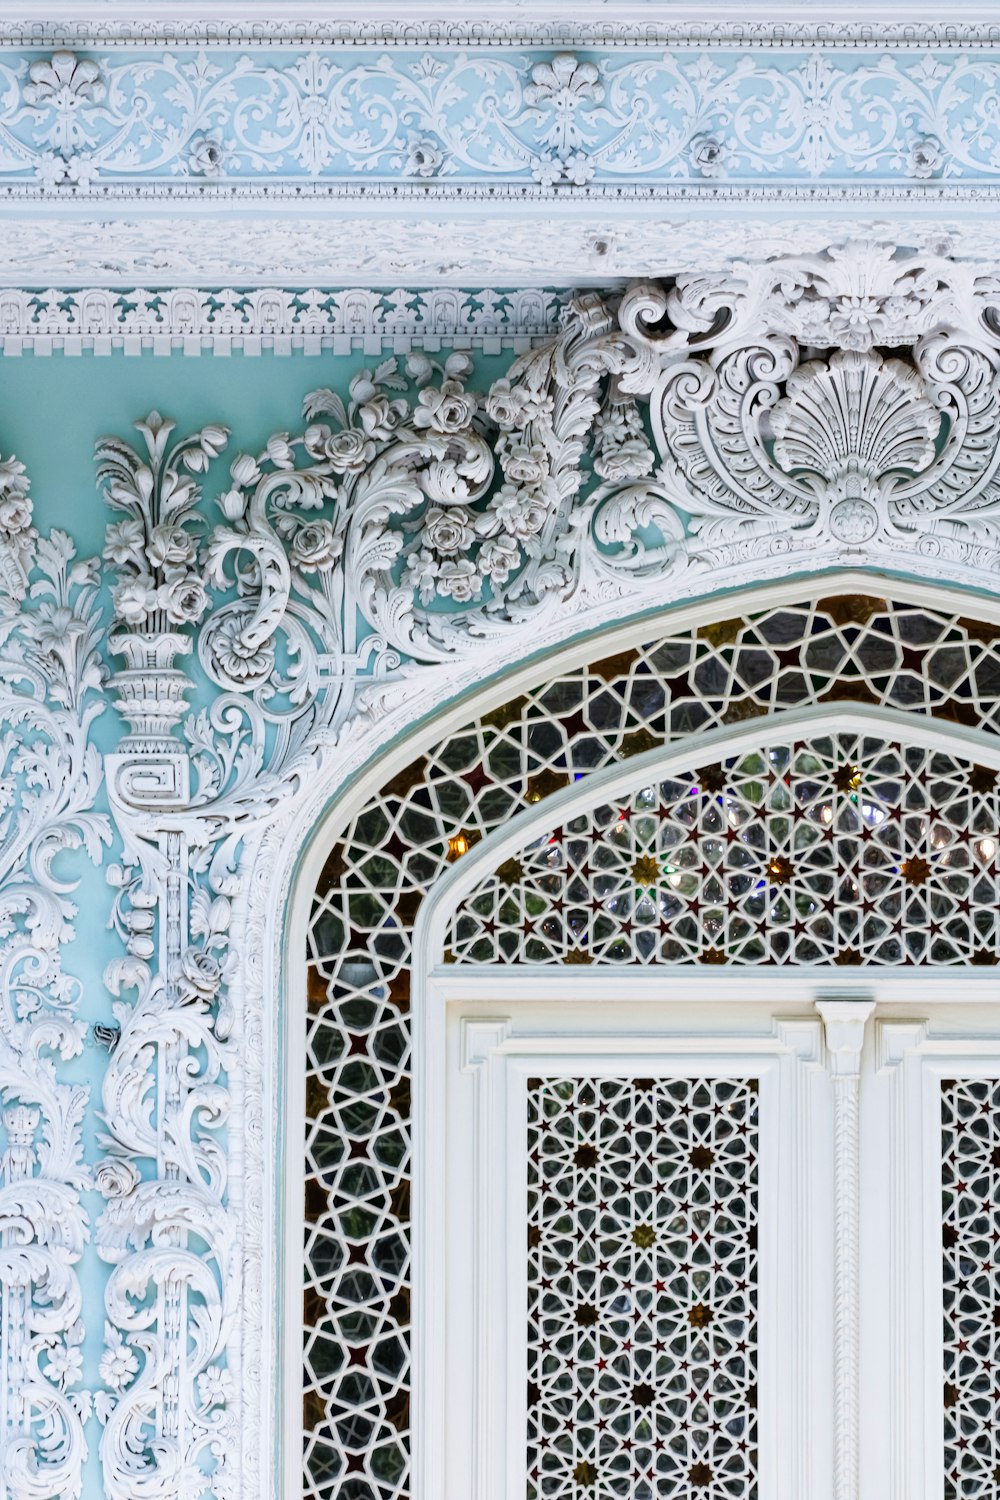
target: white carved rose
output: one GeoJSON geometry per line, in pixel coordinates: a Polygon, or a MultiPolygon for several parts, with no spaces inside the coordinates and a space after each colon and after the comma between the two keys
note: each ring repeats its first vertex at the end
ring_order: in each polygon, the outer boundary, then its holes
{"type": "Polygon", "coordinates": [[[181,1001],[210,1001],[216,996],[222,981],[222,966],[214,955],[205,950],[194,947],[188,947],[177,964],[176,979],[178,994],[181,1001]]]}
{"type": "Polygon", "coordinates": [[[540,444],[535,444],[530,447],[522,444],[515,444],[501,451],[501,464],[506,478],[514,483],[527,486],[539,485],[550,473],[548,458],[545,448],[540,444]]]}
{"type": "Polygon", "coordinates": [[[342,474],[361,470],[375,457],[376,443],[364,432],[350,427],[334,434],[326,424],[313,424],[305,430],[304,443],[307,451],[313,458],[327,461],[334,472],[342,474]]]}
{"type": "Polygon", "coordinates": [[[114,588],[112,595],[115,614],[125,623],[131,625],[140,625],[145,624],[157,606],[157,588],[154,580],[150,575],[142,574],[135,578],[127,580],[114,588]]]}
{"type": "Polygon", "coordinates": [[[331,567],[340,556],[342,549],[341,540],[335,535],[332,523],[324,519],[299,526],[294,535],[290,549],[290,561],[304,572],[314,572],[331,567]]]}
{"type": "Polygon", "coordinates": [[[407,176],[431,177],[435,175],[444,163],[444,153],[437,141],[427,138],[422,138],[411,142],[404,169],[407,176]]]}
{"type": "Polygon", "coordinates": [[[530,392],[523,387],[512,383],[506,377],[493,382],[484,404],[486,415],[504,431],[509,431],[522,428],[529,422],[551,409],[551,398],[542,393],[530,392]]]}
{"type": "Polygon", "coordinates": [[[709,135],[698,135],[693,138],[690,144],[690,152],[692,164],[703,177],[714,178],[724,174],[728,152],[724,142],[717,137],[709,135]]]}
{"type": "Polygon", "coordinates": [[[655,454],[642,438],[631,438],[619,446],[604,449],[594,461],[594,468],[598,475],[611,482],[619,482],[645,476],[651,472],[655,463],[655,454]]]}
{"type": "Polygon", "coordinates": [[[194,539],[183,527],[174,525],[161,525],[154,528],[150,537],[146,551],[148,559],[154,566],[165,569],[186,568],[193,563],[196,553],[196,545],[194,539]]]}
{"type": "Polygon", "coordinates": [[[365,434],[379,442],[388,441],[408,411],[407,403],[403,400],[391,401],[383,395],[373,395],[359,407],[358,418],[365,434]]]}
{"type": "Polygon", "coordinates": [[[477,406],[476,398],[464,391],[460,382],[455,380],[445,380],[439,389],[431,387],[421,391],[418,397],[418,405],[414,412],[414,425],[422,430],[429,428],[446,435],[459,433],[468,428],[475,414],[477,406]]]}
{"type": "Polygon", "coordinates": [[[188,152],[188,166],[193,175],[212,177],[218,176],[222,171],[224,160],[224,147],[220,141],[210,136],[199,135],[192,138],[188,152]]]}
{"type": "Polygon", "coordinates": [[[157,592],[158,603],[173,624],[193,624],[200,620],[209,606],[210,600],[201,579],[190,575],[184,575],[173,579],[162,585],[157,592]]]}
{"type": "Polygon", "coordinates": [[[438,591],[442,596],[449,597],[460,603],[468,602],[479,597],[481,593],[482,581],[475,564],[467,558],[462,558],[446,562],[441,565],[437,585],[438,591]]]}
{"type": "Polygon", "coordinates": [[[125,1197],[135,1189],[141,1179],[139,1173],[133,1162],[117,1157],[107,1157],[98,1163],[94,1171],[94,1178],[96,1187],[106,1199],[125,1197]]]}
{"type": "Polygon", "coordinates": [[[917,179],[926,180],[941,170],[944,164],[944,154],[940,141],[934,136],[924,136],[916,139],[911,146],[908,159],[909,174],[917,179]]]}
{"type": "Polygon", "coordinates": [[[516,541],[512,536],[505,534],[486,541],[483,545],[478,558],[479,571],[494,583],[502,585],[506,582],[510,574],[521,563],[521,551],[516,541]]]}
{"type": "Polygon", "coordinates": [[[447,510],[432,506],[428,511],[424,523],[422,541],[442,555],[453,555],[468,550],[475,538],[475,531],[468,518],[467,512],[457,507],[452,507],[447,510]]]}
{"type": "Polygon", "coordinates": [[[32,505],[25,495],[17,494],[4,494],[0,490],[0,530],[12,534],[23,532],[30,528],[32,519],[32,505]]]}

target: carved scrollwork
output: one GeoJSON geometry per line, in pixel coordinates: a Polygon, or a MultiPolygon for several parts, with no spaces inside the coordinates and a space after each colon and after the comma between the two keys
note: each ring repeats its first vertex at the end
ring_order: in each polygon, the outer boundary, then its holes
{"type": "Polygon", "coordinates": [[[112,649],[126,659],[114,682],[131,731],[109,762],[109,791],[125,854],[113,873],[116,927],[127,955],[111,974],[119,1031],[103,1085],[106,1157],[97,1174],[108,1204],[97,1232],[101,1254],[113,1264],[104,1364],[105,1484],[114,1500],[169,1493],[186,1473],[209,1473],[217,1495],[233,1489],[234,1371],[225,1355],[241,1294],[241,1219],[232,1203],[227,1132],[235,1090],[233,913],[264,830],[291,810],[325,748],[364,738],[394,703],[422,704],[423,674],[442,698],[450,690],[443,664],[491,668],[590,608],[634,610],[746,578],[847,562],[995,584],[1000,555],[996,517],[1000,379],[994,281],[946,261],[863,244],[838,253],[630,287],[621,296],[576,295],[556,336],[514,360],[506,376],[480,391],[468,354],[392,356],[356,374],[345,397],[326,389],[307,396],[301,431],[274,433],[261,451],[231,456],[214,525],[206,517],[201,477],[220,475],[227,433],[211,424],[180,440],[156,414],[138,425],[145,452],[110,438],[98,453],[108,501],[125,516],[109,530],[106,558],[117,571],[112,649]],[[187,666],[196,659],[217,691],[210,707],[186,713],[187,666]]]}
{"type": "Polygon", "coordinates": [[[62,855],[81,846],[97,864],[111,835],[107,819],[92,810],[101,784],[101,761],[89,738],[91,724],[101,709],[100,621],[96,563],[77,560],[70,538],[58,531],[41,537],[33,525],[25,468],[14,459],[0,461],[0,734],[0,1308],[4,1333],[0,1343],[0,1377],[4,1390],[0,1484],[16,1500],[79,1496],[87,1447],[83,1424],[90,1411],[90,1393],[78,1388],[82,1375],[83,1307],[77,1267],[90,1232],[80,1193],[90,1184],[83,1162],[82,1124],[89,1089],[65,1078],[63,1070],[82,1050],[86,1024],[77,1016],[81,984],[62,967],[62,949],[75,936],[72,892],[62,855]]]}

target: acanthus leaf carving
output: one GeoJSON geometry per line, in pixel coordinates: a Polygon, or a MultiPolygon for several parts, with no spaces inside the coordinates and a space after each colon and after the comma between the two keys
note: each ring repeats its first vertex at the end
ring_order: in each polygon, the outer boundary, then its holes
{"type": "Polygon", "coordinates": [[[111,829],[93,807],[101,784],[101,761],[89,738],[92,721],[101,711],[100,615],[96,562],[78,560],[71,539],[59,530],[40,536],[33,524],[27,476],[20,462],[0,460],[0,752],[0,1297],[4,1335],[0,1343],[0,1376],[4,1389],[0,1484],[13,1500],[47,1500],[79,1496],[88,1448],[82,1424],[89,1412],[90,1392],[78,1388],[82,1375],[83,1305],[77,1268],[90,1232],[80,1193],[90,1184],[83,1160],[82,1126],[89,1090],[61,1073],[82,1051],[86,1027],[78,1015],[81,983],[62,967],[62,950],[75,936],[71,881],[61,855],[80,848],[98,864],[111,829]]]}
{"type": "Polygon", "coordinates": [[[995,577],[1000,555],[994,539],[998,343],[993,279],[950,261],[865,245],[777,264],[633,285],[620,295],[577,294],[552,340],[523,354],[483,392],[468,354],[392,356],[355,375],[346,398],[324,389],[306,398],[302,431],[274,433],[261,452],[233,456],[214,527],[203,521],[196,479],[221,458],[223,430],[210,425],[168,447],[169,425],[157,417],[141,425],[149,459],[111,439],[100,453],[109,497],[131,524],[109,532],[108,557],[120,570],[112,645],[149,684],[127,698],[132,730],[108,769],[126,861],[116,873],[116,922],[128,955],[111,980],[137,997],[116,1007],[120,1033],[105,1076],[106,1157],[98,1176],[109,1203],[99,1229],[101,1251],[114,1265],[104,1364],[121,1382],[104,1403],[106,1488],[115,1499],[162,1492],[185,1473],[208,1472],[220,1496],[237,1483],[216,1445],[236,1377],[226,1364],[242,1272],[225,1128],[232,1117],[234,981],[230,928],[259,837],[290,810],[324,751],[359,745],[397,706],[420,699],[423,680],[446,697],[450,664],[490,669],[571,619],[579,625],[755,576],[837,564],[904,567],[977,583],[995,577]],[[186,665],[195,654],[218,691],[210,708],[185,717],[186,665]],[[198,1329],[198,1359],[181,1358],[189,1326],[198,1329]],[[195,1272],[191,1237],[209,1246],[195,1272]],[[175,593],[195,602],[171,618],[175,593]],[[199,1381],[220,1397],[207,1410],[199,1381]]]}

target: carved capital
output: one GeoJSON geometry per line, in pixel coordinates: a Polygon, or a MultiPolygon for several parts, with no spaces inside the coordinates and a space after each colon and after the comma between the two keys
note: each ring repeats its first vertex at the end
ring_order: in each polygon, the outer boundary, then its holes
{"type": "Polygon", "coordinates": [[[874,998],[847,997],[831,996],[817,999],[816,1008],[823,1021],[827,1053],[833,1075],[838,1078],[858,1078],[866,1024],[875,1009],[874,998]]]}

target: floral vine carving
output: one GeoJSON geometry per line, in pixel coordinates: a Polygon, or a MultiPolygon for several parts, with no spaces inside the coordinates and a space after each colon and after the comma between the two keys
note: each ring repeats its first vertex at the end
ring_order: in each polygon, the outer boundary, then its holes
{"type": "Polygon", "coordinates": [[[995,49],[955,50],[951,34],[939,49],[887,45],[875,56],[815,43],[756,53],[733,42],[670,49],[615,45],[610,33],[584,59],[568,50],[491,48],[480,34],[475,47],[441,44],[419,49],[301,48],[287,37],[267,56],[220,50],[210,54],[159,50],[137,59],[124,48],[85,57],[63,47],[22,67],[0,66],[0,173],[39,192],[131,187],[144,180],[153,193],[194,184],[201,193],[223,183],[250,193],[264,177],[288,189],[330,178],[351,186],[363,177],[444,188],[454,178],[527,184],[545,190],[585,189],[593,182],[665,186],[720,181],[898,180],[911,186],[952,181],[974,184],[996,178],[999,140],[991,103],[999,75],[995,49]]]}
{"type": "MultiPolygon", "coordinates": [[[[113,1500],[162,1495],[206,1474],[220,1498],[236,1487],[236,1370],[228,1362],[241,1294],[241,1221],[232,1203],[227,1128],[240,1054],[233,1044],[241,976],[230,937],[258,844],[270,822],[286,815],[325,749],[367,729],[395,691],[401,700],[425,667],[494,662],[530,646],[577,611],[652,604],[748,576],[844,561],[995,581],[1000,349],[993,280],[944,262],[858,245],[843,253],[631,287],[620,297],[575,296],[558,333],[481,390],[469,355],[390,357],[355,375],[345,396],[323,389],[306,397],[301,431],[274,433],[260,452],[226,453],[228,434],[211,423],[185,438],[155,414],[138,424],[140,447],[107,438],[98,451],[100,479],[120,519],[109,528],[106,558],[115,571],[113,649],[126,663],[113,681],[131,730],[106,764],[125,857],[113,870],[116,926],[127,955],[109,973],[119,1028],[104,1083],[105,1157],[96,1177],[108,1200],[97,1239],[111,1265],[103,1399],[105,1484],[113,1500]],[[209,709],[188,713],[183,662],[194,653],[217,692],[209,709]],[[207,475],[217,496],[213,522],[201,486],[207,475]]],[[[555,71],[534,85],[571,90],[572,80],[555,71]]]]}
{"type": "Polygon", "coordinates": [[[71,539],[58,530],[41,537],[33,525],[27,476],[19,461],[0,460],[0,811],[0,1307],[4,1332],[0,1345],[0,1377],[6,1394],[1,1442],[4,1487],[17,1500],[79,1496],[87,1447],[82,1424],[90,1412],[91,1393],[78,1388],[82,1375],[83,1308],[77,1266],[90,1232],[80,1194],[90,1183],[83,1162],[82,1123],[89,1090],[61,1077],[61,1067],[82,1052],[86,1027],[78,1012],[82,986],[62,965],[62,950],[75,936],[72,885],[64,854],[81,848],[98,864],[111,827],[93,808],[102,779],[100,759],[89,739],[91,724],[102,707],[97,563],[77,560],[71,539]]]}

